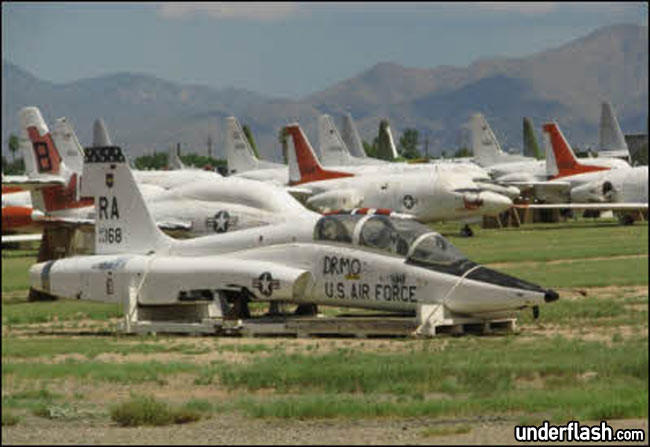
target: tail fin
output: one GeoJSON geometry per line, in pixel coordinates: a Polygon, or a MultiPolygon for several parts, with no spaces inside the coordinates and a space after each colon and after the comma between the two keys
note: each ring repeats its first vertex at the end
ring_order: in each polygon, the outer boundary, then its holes
{"type": "Polygon", "coordinates": [[[318,121],[318,138],[320,153],[320,160],[324,166],[349,165],[351,157],[347,147],[343,141],[330,116],[325,114],[319,116],[318,121]]]}
{"type": "Polygon", "coordinates": [[[79,178],[83,165],[83,150],[80,145],[73,130],[65,118],[61,118],[56,122],[54,131],[50,133],[38,108],[34,107],[25,107],[19,113],[23,138],[30,139],[35,163],[26,163],[29,176],[36,177],[49,175],[61,177],[65,180],[67,186],[48,186],[41,189],[32,191],[32,200],[35,207],[44,211],[49,212],[88,206],[93,203],[89,200],[80,198],[79,187],[79,178]]]}
{"type": "Polygon", "coordinates": [[[534,159],[541,160],[543,157],[540,152],[532,120],[529,118],[523,117],[523,155],[529,157],[536,158],[534,159]]]}
{"type": "Polygon", "coordinates": [[[34,155],[36,172],[30,174],[49,174],[56,175],[60,174],[61,158],[47,126],[38,108],[34,107],[26,107],[20,110],[19,115],[23,137],[31,141],[34,155]]]}
{"type": "Polygon", "coordinates": [[[554,178],[556,178],[596,171],[609,170],[610,168],[606,167],[587,165],[581,164],[575,155],[569,144],[562,133],[558,125],[554,122],[544,124],[543,129],[545,136],[545,143],[551,147],[554,155],[555,163],[555,169],[547,163],[547,174],[554,178]],[[549,173],[549,167],[551,170],[549,173]]]}
{"type": "Polygon", "coordinates": [[[169,247],[171,239],[160,231],[153,220],[120,147],[109,146],[87,148],[84,163],[82,192],[84,196],[94,197],[95,206],[95,254],[138,253],[147,253],[169,247]]]}
{"type": "Polygon", "coordinates": [[[236,118],[231,116],[225,118],[226,128],[226,146],[228,170],[229,174],[241,173],[247,171],[259,169],[259,160],[256,158],[250,145],[244,134],[242,127],[236,118]]]}
{"type": "Polygon", "coordinates": [[[503,154],[501,147],[492,130],[482,114],[479,113],[472,115],[469,124],[472,150],[478,163],[483,166],[488,166],[497,162],[500,155],[503,154]]]}
{"type": "Polygon", "coordinates": [[[93,128],[93,147],[97,147],[112,146],[112,142],[109,135],[104,122],[102,118],[98,118],[94,123],[93,128]]]}
{"type": "Polygon", "coordinates": [[[180,148],[180,142],[176,148],[170,146],[168,161],[169,159],[169,164],[171,169],[175,169],[179,170],[186,169],[186,167],[182,161],[179,154],[180,148]]]}
{"type": "Polygon", "coordinates": [[[350,112],[346,113],[344,118],[341,136],[349,151],[352,156],[360,158],[367,158],[367,154],[366,154],[360,137],[350,112]]]}
{"type": "Polygon", "coordinates": [[[629,160],[629,150],[623,134],[612,107],[611,103],[607,102],[602,103],[600,126],[598,151],[605,151],[620,152],[620,155],[625,155],[629,160]]]}
{"type": "Polygon", "coordinates": [[[327,170],[323,169],[315,155],[314,151],[299,125],[297,124],[291,124],[285,127],[287,132],[292,138],[293,150],[289,149],[289,184],[294,185],[323,180],[353,176],[353,174],[327,170]]]}
{"type": "Polygon", "coordinates": [[[379,125],[378,138],[377,156],[381,159],[390,161],[396,159],[398,155],[391,131],[390,126],[387,120],[382,120],[379,125]]]}

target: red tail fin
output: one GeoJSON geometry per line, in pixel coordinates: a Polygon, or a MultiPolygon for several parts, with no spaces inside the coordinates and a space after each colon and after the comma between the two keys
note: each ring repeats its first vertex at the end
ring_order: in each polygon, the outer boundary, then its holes
{"type": "Polygon", "coordinates": [[[568,176],[584,173],[611,169],[609,168],[600,166],[584,165],[579,162],[561,131],[559,127],[556,123],[546,123],[543,127],[543,131],[549,134],[552,147],[556,162],[558,173],[554,178],[558,178],[568,176]]]}
{"type": "MultiPolygon", "coordinates": [[[[21,125],[31,141],[37,169],[39,174],[62,175],[69,175],[61,171],[62,158],[49,130],[37,108],[33,107],[28,107],[21,110],[20,115],[21,125]]],[[[77,173],[72,173],[67,180],[67,186],[47,186],[36,192],[42,194],[44,208],[47,212],[73,208],[78,208],[92,205],[92,199],[79,200],[78,187],[77,183],[79,178],[77,173]]]]}
{"type": "Polygon", "coordinates": [[[313,149],[298,124],[293,124],[286,127],[287,131],[292,138],[298,167],[300,176],[300,180],[290,180],[289,184],[294,185],[330,179],[355,176],[353,174],[323,169],[315,155],[313,149]]]}

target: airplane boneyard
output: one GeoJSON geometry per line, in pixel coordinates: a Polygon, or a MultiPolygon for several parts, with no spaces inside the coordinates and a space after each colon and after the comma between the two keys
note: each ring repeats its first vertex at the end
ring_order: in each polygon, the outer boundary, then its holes
{"type": "Polygon", "coordinates": [[[94,198],[96,216],[95,255],[75,257],[35,264],[30,270],[30,286],[39,293],[61,297],[107,302],[122,302],[126,296],[136,297],[139,306],[194,305],[211,301],[241,309],[249,301],[278,301],[309,305],[320,304],[411,313],[424,304],[440,305],[449,315],[487,320],[510,314],[531,306],[537,314],[539,305],[558,300],[556,292],[482,266],[468,259],[440,234],[417,222],[376,213],[336,214],[323,216],[307,214],[290,222],[185,240],[172,239],[160,231],[151,217],[120,147],[87,148],[84,162],[82,196],[94,198]]]}

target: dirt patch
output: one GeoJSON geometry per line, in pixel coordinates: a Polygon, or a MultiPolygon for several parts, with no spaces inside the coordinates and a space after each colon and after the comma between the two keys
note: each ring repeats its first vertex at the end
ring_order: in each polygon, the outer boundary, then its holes
{"type": "MultiPolygon", "coordinates": [[[[17,426],[2,427],[2,442],[14,444],[150,444],[178,445],[183,444],[331,444],[336,445],[395,444],[501,444],[511,445],[515,443],[513,426],[518,423],[518,418],[475,418],[471,419],[393,418],[350,420],[341,419],[329,420],[266,420],[250,419],[240,414],[222,414],[193,424],[159,427],[122,428],[111,423],[99,422],[90,424],[77,422],[53,421],[28,415],[17,426]],[[453,426],[459,424],[467,425],[472,429],[467,433],[444,436],[425,436],[427,430],[433,427],[453,426]]],[[[636,428],[648,431],[647,418],[607,421],[614,428],[636,428]]],[[[599,422],[582,422],[591,425],[595,425],[599,422]]]]}

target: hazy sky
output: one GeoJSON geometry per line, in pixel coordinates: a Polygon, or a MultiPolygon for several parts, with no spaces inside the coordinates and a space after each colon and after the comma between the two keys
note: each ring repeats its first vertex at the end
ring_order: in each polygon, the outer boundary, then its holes
{"type": "Polygon", "coordinates": [[[648,3],[519,3],[497,2],[463,3],[108,3],[22,3],[2,2],[2,57],[44,80],[64,82],[121,71],[148,73],[174,82],[203,84],[218,87],[241,87],[268,95],[295,98],[312,93],[358,73],[379,62],[389,61],[412,67],[431,68],[440,65],[464,66],[478,59],[496,56],[521,56],[565,43],[605,25],[624,22],[647,25],[648,3]]]}

